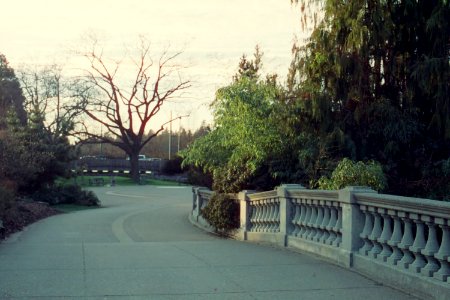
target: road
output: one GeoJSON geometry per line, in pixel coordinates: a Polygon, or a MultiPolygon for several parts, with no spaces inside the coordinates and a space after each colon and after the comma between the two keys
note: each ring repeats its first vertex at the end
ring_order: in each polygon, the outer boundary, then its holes
{"type": "Polygon", "coordinates": [[[220,238],[204,232],[190,224],[187,217],[192,204],[192,196],[190,187],[172,187],[140,186],[136,187],[106,187],[93,189],[102,201],[102,208],[82,211],[54,216],[36,223],[0,244],[0,299],[366,299],[411,299],[411,296],[381,285],[358,274],[307,255],[279,248],[220,238]]]}

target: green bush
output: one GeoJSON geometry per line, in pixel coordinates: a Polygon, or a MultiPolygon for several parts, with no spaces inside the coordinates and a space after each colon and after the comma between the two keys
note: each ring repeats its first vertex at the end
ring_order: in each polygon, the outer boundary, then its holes
{"type": "Polygon", "coordinates": [[[239,228],[239,204],[237,203],[226,194],[219,194],[215,193],[211,198],[208,203],[206,207],[202,211],[202,215],[211,225],[215,227],[217,231],[228,231],[234,229],[239,228]]]}
{"type": "Polygon", "coordinates": [[[39,190],[32,195],[32,199],[36,201],[45,202],[51,205],[62,204],[74,204],[88,206],[99,206],[100,202],[96,195],[91,191],[84,191],[80,186],[76,185],[66,185],[62,186],[55,186],[48,188],[44,188],[39,190]]]}
{"type": "Polygon", "coordinates": [[[11,207],[15,200],[15,194],[11,191],[10,190],[0,186],[0,218],[4,216],[5,211],[11,207]]]}
{"type": "Polygon", "coordinates": [[[386,188],[386,178],[380,164],[374,161],[370,161],[366,163],[360,161],[356,162],[351,161],[350,159],[345,158],[340,161],[338,165],[332,173],[330,178],[322,177],[318,180],[317,184],[320,189],[335,190],[344,188],[347,186],[367,186],[377,191],[380,191],[386,188]]]}
{"type": "Polygon", "coordinates": [[[195,186],[200,186],[207,187],[212,190],[213,180],[212,173],[203,171],[200,167],[190,166],[188,170],[187,177],[188,183],[195,186]]]}

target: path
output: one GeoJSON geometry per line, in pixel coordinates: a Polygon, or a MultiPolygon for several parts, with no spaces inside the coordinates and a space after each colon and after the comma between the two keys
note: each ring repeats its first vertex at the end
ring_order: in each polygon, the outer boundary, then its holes
{"type": "Polygon", "coordinates": [[[224,239],[205,233],[189,224],[187,216],[191,206],[192,197],[190,188],[167,188],[150,186],[132,187],[94,188],[105,208],[90,210],[55,216],[36,223],[23,232],[0,244],[0,299],[366,299],[412,299],[408,295],[378,284],[357,274],[307,255],[296,253],[283,249],[224,239]]]}

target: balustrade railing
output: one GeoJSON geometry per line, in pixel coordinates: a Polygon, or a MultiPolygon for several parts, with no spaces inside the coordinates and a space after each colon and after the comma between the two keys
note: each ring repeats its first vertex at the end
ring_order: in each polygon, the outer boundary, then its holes
{"type": "Polygon", "coordinates": [[[210,198],[213,194],[213,192],[206,188],[193,187],[192,192],[193,190],[193,203],[192,208],[193,206],[192,212],[193,216],[198,219],[201,214],[202,209],[204,209],[208,203],[210,198]]]}
{"type": "Polygon", "coordinates": [[[342,208],[338,200],[338,194],[334,192],[329,193],[322,191],[306,191],[298,191],[290,194],[291,216],[292,230],[288,233],[294,237],[332,246],[339,247],[342,241],[342,208]]]}
{"type": "Polygon", "coordinates": [[[450,251],[450,236],[449,227],[450,209],[449,204],[425,199],[418,199],[387,195],[369,194],[356,195],[357,202],[364,216],[364,227],[360,236],[364,242],[363,246],[359,249],[359,254],[378,260],[384,263],[397,268],[427,277],[432,277],[445,282],[450,276],[450,267],[449,263],[450,251]]]}
{"type": "MultiPolygon", "coordinates": [[[[326,191],[308,190],[298,185],[284,185],[273,191],[259,193],[244,191],[231,197],[240,202],[240,227],[235,238],[273,243],[300,249],[325,257],[345,266],[355,268],[364,273],[379,278],[389,277],[393,284],[403,284],[427,297],[435,298],[450,299],[450,203],[424,199],[411,198],[379,194],[367,188],[359,187],[350,187],[337,191],[326,191]],[[415,285],[414,281],[421,278],[427,280],[415,285]]],[[[198,217],[213,193],[203,188],[194,188],[193,207],[193,215],[198,217]]]]}
{"type": "Polygon", "coordinates": [[[249,200],[249,222],[250,220],[249,229],[250,232],[280,232],[280,200],[275,191],[271,192],[261,193],[254,196],[250,195],[249,200]]]}

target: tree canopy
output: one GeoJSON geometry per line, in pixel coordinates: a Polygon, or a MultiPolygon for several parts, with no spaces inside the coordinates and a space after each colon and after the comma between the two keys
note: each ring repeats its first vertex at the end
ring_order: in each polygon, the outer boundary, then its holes
{"type": "Polygon", "coordinates": [[[263,165],[267,162],[279,143],[276,127],[270,122],[273,109],[273,104],[279,91],[276,83],[259,79],[259,72],[262,55],[257,47],[254,60],[248,60],[244,55],[241,59],[238,72],[230,85],[219,89],[216,93],[216,98],[212,105],[215,126],[210,133],[191,144],[188,149],[182,153],[185,165],[190,164],[200,167],[213,174],[215,186],[217,190],[229,192],[238,190],[249,186],[249,182],[263,165]]]}
{"type": "MultiPolygon", "coordinates": [[[[330,0],[323,2],[324,16],[322,21],[314,30],[308,43],[302,47],[296,47],[287,86],[289,97],[295,99],[293,105],[305,117],[296,125],[306,131],[313,125],[320,139],[330,141],[322,146],[328,161],[346,157],[356,160],[376,160],[382,163],[389,176],[390,181],[396,184],[389,184],[394,192],[423,193],[426,188],[429,192],[438,186],[447,191],[437,176],[430,177],[431,173],[439,173],[449,158],[450,146],[449,43],[450,30],[449,21],[450,10],[448,1],[443,0],[423,1],[356,1],[346,2],[330,0]]],[[[305,21],[310,12],[304,7],[316,1],[301,1],[300,6],[305,15],[305,21]]]]}
{"type": "MultiPolygon", "coordinates": [[[[258,50],[254,60],[250,61],[243,55],[238,73],[230,85],[218,90],[213,106],[215,114],[215,126],[210,134],[193,144],[184,155],[186,163],[192,163],[218,173],[214,177],[215,183],[224,182],[233,188],[219,188],[223,190],[233,190],[250,185],[258,169],[268,174],[273,185],[279,182],[300,183],[311,187],[324,186],[324,176],[340,173],[343,165],[369,166],[381,183],[379,188],[391,193],[446,199],[450,199],[450,81],[449,4],[447,0],[392,1],[367,0],[361,1],[311,0],[295,1],[302,12],[301,24],[312,31],[305,45],[294,45],[292,61],[285,86],[270,85],[277,80],[275,75],[262,82],[257,73],[261,60],[258,50]]],[[[361,176],[354,183],[367,181],[364,172],[357,171],[361,176]]]]}
{"type": "Polygon", "coordinates": [[[22,93],[19,81],[15,74],[14,70],[10,67],[8,62],[5,56],[0,53],[0,129],[5,128],[6,124],[7,113],[11,109],[13,109],[22,124],[25,124],[26,120],[26,113],[24,109],[24,101],[25,99],[22,93]]]}

